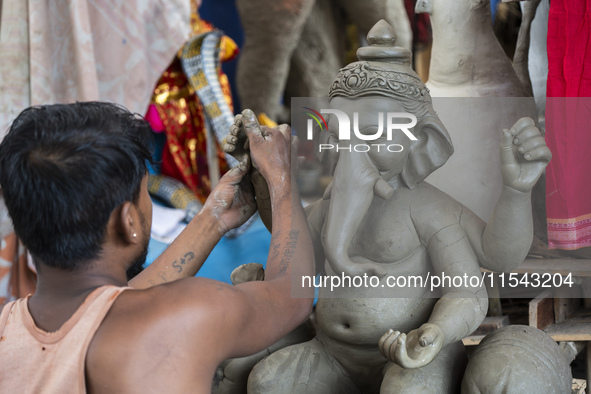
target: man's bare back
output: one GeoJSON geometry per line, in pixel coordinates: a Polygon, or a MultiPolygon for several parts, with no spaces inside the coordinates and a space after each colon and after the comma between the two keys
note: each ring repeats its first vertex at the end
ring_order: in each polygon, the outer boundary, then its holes
{"type": "MultiPolygon", "coordinates": [[[[257,322],[248,315],[233,310],[228,313],[222,313],[229,305],[242,306],[248,311],[245,302],[255,302],[240,286],[235,287],[203,278],[190,278],[140,291],[132,290],[124,292],[116,301],[97,332],[89,348],[86,363],[87,386],[90,392],[104,393],[121,392],[207,392],[211,390],[212,377],[218,364],[227,358],[247,355],[265,348],[271,338],[251,335],[251,340],[247,341],[237,333],[236,327],[242,327],[244,332],[255,332],[257,322]]],[[[290,328],[285,326],[282,331],[290,328]]]]}

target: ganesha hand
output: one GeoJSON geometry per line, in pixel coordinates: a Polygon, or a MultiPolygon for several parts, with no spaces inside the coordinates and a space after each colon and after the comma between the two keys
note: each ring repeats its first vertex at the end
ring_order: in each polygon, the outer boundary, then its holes
{"type": "Polygon", "coordinates": [[[429,323],[425,323],[418,329],[411,331],[408,335],[397,331],[390,330],[380,338],[378,345],[380,352],[388,359],[404,368],[418,368],[429,364],[439,353],[443,346],[445,337],[439,326],[429,323]]]}
{"type": "Polygon", "coordinates": [[[501,171],[504,185],[524,193],[530,192],[541,175],[552,156],[548,147],[546,146],[544,138],[531,118],[521,118],[512,126],[510,130],[504,130],[501,142],[501,171]]]}

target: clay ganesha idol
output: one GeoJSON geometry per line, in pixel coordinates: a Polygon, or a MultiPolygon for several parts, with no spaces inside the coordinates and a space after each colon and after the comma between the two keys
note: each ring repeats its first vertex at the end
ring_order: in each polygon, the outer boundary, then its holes
{"type": "MultiPolygon", "coordinates": [[[[344,149],[325,151],[321,160],[334,167],[334,180],[323,198],[306,208],[310,228],[315,245],[315,258],[322,275],[378,276],[380,294],[366,287],[344,286],[320,289],[315,313],[316,337],[307,342],[283,348],[260,361],[249,375],[248,388],[249,393],[342,393],[373,392],[378,393],[423,392],[458,393],[467,358],[461,340],[476,329],[486,314],[488,303],[485,287],[464,283],[461,287],[446,286],[438,299],[429,294],[430,289],[417,287],[400,293],[383,291],[390,276],[481,276],[480,266],[495,271],[511,270],[525,258],[532,240],[531,190],[550,158],[550,153],[531,119],[521,119],[511,129],[503,131],[501,154],[503,191],[488,224],[451,197],[422,180],[445,163],[454,151],[449,135],[432,107],[429,91],[410,67],[411,52],[395,45],[395,34],[387,22],[381,21],[368,34],[370,46],[358,49],[358,61],[341,70],[330,90],[330,107],[345,112],[351,120],[358,113],[358,133],[350,133],[350,140],[338,141],[337,119],[331,115],[328,119],[328,130],[317,134],[318,142],[341,147],[366,143],[358,135],[376,134],[379,127],[377,113],[409,113],[416,117],[418,124],[411,130],[415,140],[400,132],[391,134],[391,143],[403,147],[398,153],[379,148],[357,153],[344,149]]],[[[249,111],[247,116],[238,116],[226,149],[233,152],[244,127],[259,127],[249,111]]]]}

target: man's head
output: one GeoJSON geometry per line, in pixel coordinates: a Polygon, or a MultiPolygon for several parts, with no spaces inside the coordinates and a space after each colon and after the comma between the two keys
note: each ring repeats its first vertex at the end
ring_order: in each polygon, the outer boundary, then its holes
{"type": "MultiPolygon", "coordinates": [[[[149,227],[144,212],[152,208],[141,189],[146,187],[146,162],[152,159],[152,136],[150,127],[145,120],[116,105],[103,102],[82,103],[29,107],[17,117],[0,146],[0,184],[16,233],[37,261],[53,267],[68,269],[75,269],[100,256],[104,243],[111,214],[117,209],[134,206],[139,223],[134,225],[144,233],[149,227]]],[[[136,234],[135,237],[144,237],[140,241],[145,244],[146,234],[136,234]]],[[[131,238],[135,234],[125,234],[131,238]]]]}

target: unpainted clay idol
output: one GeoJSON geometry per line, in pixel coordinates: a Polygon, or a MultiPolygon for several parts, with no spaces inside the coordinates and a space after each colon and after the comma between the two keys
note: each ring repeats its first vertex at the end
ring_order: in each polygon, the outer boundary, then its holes
{"type": "MultiPolygon", "coordinates": [[[[372,278],[374,286],[355,285],[345,281],[339,286],[320,286],[315,313],[316,334],[315,339],[278,350],[257,363],[248,377],[248,392],[253,393],[455,393],[459,391],[467,358],[461,340],[476,329],[486,314],[488,303],[486,288],[480,283],[441,286],[434,293],[425,286],[391,287],[391,279],[402,277],[481,277],[480,266],[493,270],[511,270],[524,260],[532,240],[531,190],[543,171],[551,155],[532,119],[522,118],[503,132],[502,147],[496,149],[502,163],[500,196],[488,224],[460,203],[423,180],[447,161],[454,151],[446,128],[433,108],[429,91],[410,67],[411,52],[397,45],[394,30],[384,21],[379,21],[368,34],[369,46],[358,50],[358,61],[342,69],[331,86],[330,99],[323,111],[330,113],[326,130],[315,130],[317,142],[342,149],[320,153],[322,163],[328,163],[334,178],[324,197],[306,208],[320,278],[372,278]],[[380,137],[376,130],[384,131],[379,117],[389,112],[413,120],[412,132],[386,133],[380,137]],[[349,147],[362,144],[373,138],[400,148],[394,152],[374,146],[360,151],[349,147]],[[356,120],[352,129],[341,130],[339,117],[356,120]]],[[[241,117],[237,117],[225,149],[238,156],[248,155],[241,117]]],[[[242,116],[253,117],[252,111],[242,116]]]]}
{"type": "Polygon", "coordinates": [[[544,332],[533,327],[521,325],[512,325],[498,330],[484,338],[470,358],[462,383],[462,394],[524,393],[567,394],[571,393],[572,375],[571,370],[566,358],[555,341],[544,332]]]}
{"type": "Polygon", "coordinates": [[[473,332],[485,317],[488,303],[486,289],[480,285],[445,286],[436,297],[425,287],[417,286],[397,289],[387,286],[391,277],[462,276],[480,278],[480,266],[495,270],[510,270],[519,264],[526,255],[532,240],[531,189],[542,173],[551,155],[533,121],[527,118],[521,119],[504,132],[500,157],[503,167],[499,201],[488,224],[458,202],[422,180],[447,161],[453,151],[449,134],[432,106],[429,91],[410,67],[411,51],[395,45],[396,35],[386,21],[379,21],[368,35],[369,46],[358,50],[359,61],[340,70],[330,90],[328,130],[317,133],[317,139],[341,148],[340,152],[326,152],[335,179],[322,199],[306,207],[317,263],[321,268],[320,277],[373,277],[378,283],[373,287],[345,284],[335,287],[321,286],[315,313],[316,337],[310,341],[281,349],[260,361],[249,376],[248,389],[249,393],[395,393],[404,392],[455,393],[459,391],[466,359],[461,339],[473,332]],[[400,132],[387,136],[388,143],[403,147],[395,153],[375,147],[362,151],[346,150],[347,146],[360,145],[379,129],[379,113],[411,114],[417,119],[411,130],[414,138],[400,132]],[[354,119],[356,112],[358,116],[356,132],[341,134],[337,116],[354,119]]]}
{"type": "Polygon", "coordinates": [[[535,103],[527,89],[523,87],[509,59],[504,52],[493,32],[489,0],[421,0],[417,2],[416,12],[429,12],[433,31],[433,44],[429,75],[427,86],[434,98],[433,105],[449,132],[455,148],[455,153],[446,166],[429,176],[427,181],[464,204],[484,220],[488,220],[498,198],[502,183],[498,150],[502,135],[501,130],[508,129],[521,117],[537,118],[535,103]]]}

